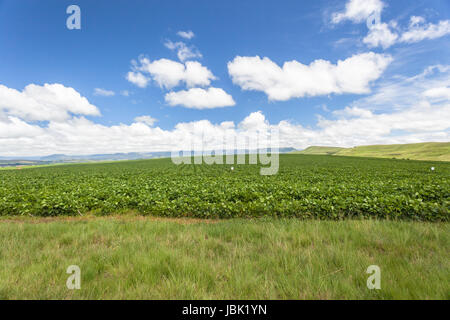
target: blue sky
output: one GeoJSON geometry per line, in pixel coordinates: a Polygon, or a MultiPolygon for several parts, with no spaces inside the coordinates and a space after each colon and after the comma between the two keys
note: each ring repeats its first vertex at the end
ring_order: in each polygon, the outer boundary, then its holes
{"type": "Polygon", "coordinates": [[[450,2],[444,0],[404,1],[367,0],[362,7],[358,0],[340,1],[168,1],[26,1],[0,0],[0,84],[3,88],[0,92],[0,155],[21,155],[61,153],[86,153],[167,149],[174,144],[164,142],[188,134],[203,126],[213,135],[222,122],[234,122],[234,130],[250,129],[242,122],[267,124],[279,127],[285,133],[282,144],[300,148],[313,144],[352,146],[357,144],[449,141],[450,17],[450,2]],[[66,8],[73,3],[81,8],[81,30],[68,30],[66,8]],[[171,73],[171,67],[186,68],[190,61],[202,70],[187,71],[181,76],[171,73]],[[129,79],[129,72],[145,77],[145,86],[129,79]],[[367,18],[381,17],[374,29],[367,28],[367,18]],[[149,140],[126,144],[136,136],[149,135],[149,140]],[[80,95],[70,100],[64,92],[69,87],[80,95]],[[181,60],[177,51],[182,47],[192,56],[181,60]],[[194,33],[191,40],[180,36],[179,31],[194,33]],[[64,87],[46,88],[45,84],[58,84],[64,87]],[[89,136],[96,140],[85,149],[89,136]],[[31,84],[37,86],[37,90],[24,90],[31,84]],[[409,127],[396,122],[418,123],[409,127]],[[168,48],[170,43],[179,43],[175,49],[168,48]],[[89,133],[87,137],[79,133],[84,130],[89,133]],[[338,68],[339,60],[347,65],[338,68]],[[139,123],[149,128],[132,126],[139,123]],[[369,133],[360,128],[371,128],[369,133]]]}

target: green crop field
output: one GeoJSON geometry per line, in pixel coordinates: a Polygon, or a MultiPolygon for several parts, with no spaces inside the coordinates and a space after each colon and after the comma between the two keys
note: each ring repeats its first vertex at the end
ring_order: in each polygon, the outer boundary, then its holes
{"type": "Polygon", "coordinates": [[[370,218],[428,221],[448,221],[450,200],[450,163],[303,155],[280,155],[280,171],[274,176],[260,176],[258,165],[235,165],[235,170],[230,170],[230,165],[174,165],[170,159],[164,159],[95,164],[69,165],[18,170],[0,170],[0,215],[52,216],[69,215],[82,215],[87,213],[106,214],[134,211],[141,214],[174,217],[220,218],[247,217],[288,217],[325,219],[370,218]]]}

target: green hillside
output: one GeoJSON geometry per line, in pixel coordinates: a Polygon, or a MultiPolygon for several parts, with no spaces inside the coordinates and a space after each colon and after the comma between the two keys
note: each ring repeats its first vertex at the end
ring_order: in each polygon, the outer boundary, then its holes
{"type": "Polygon", "coordinates": [[[392,145],[383,145],[361,146],[350,148],[326,147],[317,147],[319,146],[310,147],[297,153],[301,154],[333,155],[346,156],[366,157],[389,158],[401,159],[422,160],[445,161],[450,161],[450,142],[440,143],[431,142],[429,143],[406,144],[392,145]]]}
{"type": "Polygon", "coordinates": [[[299,154],[318,155],[331,155],[335,154],[340,151],[345,150],[345,148],[333,147],[313,146],[312,146],[302,151],[294,152],[299,154]]]}
{"type": "Polygon", "coordinates": [[[420,160],[429,160],[450,161],[450,142],[445,143],[422,143],[414,144],[392,145],[385,145],[363,146],[341,150],[336,154],[341,155],[351,156],[374,157],[405,159],[420,160]]]}

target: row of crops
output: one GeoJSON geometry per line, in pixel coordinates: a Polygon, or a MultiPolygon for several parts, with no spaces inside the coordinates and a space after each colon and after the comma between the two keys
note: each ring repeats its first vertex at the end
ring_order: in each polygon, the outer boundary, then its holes
{"type": "Polygon", "coordinates": [[[98,164],[68,165],[18,170],[0,170],[0,215],[22,215],[41,216],[80,215],[89,212],[104,214],[132,211],[159,216],[213,218],[250,217],[268,216],[331,219],[360,218],[374,218],[431,221],[448,221],[450,202],[450,163],[323,156],[281,155],[279,174],[272,176],[261,176],[257,165],[233,165],[234,170],[230,170],[231,165],[188,165],[176,166],[168,159],[134,161],[98,164]]]}

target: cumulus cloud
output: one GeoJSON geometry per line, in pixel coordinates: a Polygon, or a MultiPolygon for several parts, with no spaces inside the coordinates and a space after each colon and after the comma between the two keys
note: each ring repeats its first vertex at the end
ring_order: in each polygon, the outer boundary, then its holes
{"type": "MultiPolygon", "coordinates": [[[[0,142],[5,142],[13,140],[20,145],[20,142],[26,140],[30,139],[32,140],[36,137],[45,133],[45,129],[42,128],[36,125],[30,124],[25,121],[13,116],[0,117],[0,142]]],[[[13,153],[18,146],[11,146],[16,148],[8,151],[13,153]]],[[[2,150],[4,152],[8,150],[2,150]]]]}
{"type": "Polygon", "coordinates": [[[170,89],[184,83],[187,87],[202,86],[208,86],[215,77],[209,69],[201,65],[201,63],[194,61],[187,61],[186,63],[182,63],[167,59],[161,59],[152,61],[144,57],[139,57],[139,63],[133,60],[132,67],[133,70],[128,73],[127,80],[141,87],[145,87],[150,80],[155,81],[161,88],[170,89]]]}
{"type": "Polygon", "coordinates": [[[371,48],[381,46],[385,49],[393,45],[397,41],[398,37],[397,33],[393,32],[388,24],[384,23],[380,23],[372,26],[369,31],[368,35],[362,41],[371,48]]]}
{"type": "Polygon", "coordinates": [[[158,127],[153,127],[141,121],[137,121],[129,125],[124,124],[109,126],[98,124],[78,116],[65,122],[52,122],[46,127],[29,124],[12,117],[10,123],[0,122],[0,155],[5,156],[15,156],[46,155],[55,153],[82,154],[129,152],[141,152],[183,150],[192,146],[202,146],[207,150],[223,146],[223,137],[234,137],[251,136],[255,130],[263,133],[272,130],[279,130],[280,147],[292,147],[300,149],[313,145],[324,145],[348,147],[358,145],[420,142],[425,141],[448,141],[450,137],[449,128],[450,106],[448,103],[430,108],[424,108],[420,106],[411,106],[405,110],[389,113],[377,114],[370,112],[350,112],[350,116],[343,115],[337,119],[320,118],[315,128],[309,128],[285,120],[271,125],[262,112],[253,112],[236,125],[232,122],[213,123],[208,120],[180,123],[170,130],[164,130],[158,127]],[[185,142],[199,142],[203,142],[189,145],[185,142]]]}
{"type": "Polygon", "coordinates": [[[331,21],[336,24],[346,20],[349,20],[355,23],[359,23],[364,21],[372,15],[375,14],[380,14],[384,7],[384,3],[380,0],[351,0],[346,3],[345,8],[342,12],[333,13],[331,21]]]}
{"type": "Polygon", "coordinates": [[[145,88],[150,80],[151,79],[147,77],[142,73],[138,71],[131,71],[127,73],[126,79],[130,82],[141,88],[145,88]]]}
{"type": "Polygon", "coordinates": [[[20,91],[0,85],[0,112],[7,115],[16,116],[24,120],[31,121],[63,121],[71,117],[71,114],[80,115],[99,116],[100,112],[97,107],[89,103],[87,99],[79,94],[76,90],[70,87],[66,87],[61,84],[45,84],[42,86],[34,84],[30,84],[20,91]]]}
{"type": "Polygon", "coordinates": [[[335,64],[325,60],[315,60],[310,65],[305,65],[295,60],[284,63],[282,68],[265,56],[262,60],[259,56],[251,57],[237,57],[232,61],[228,63],[228,71],[234,84],[238,85],[244,90],[264,91],[270,100],[283,101],[298,97],[348,93],[361,94],[370,92],[370,83],[380,77],[383,72],[392,60],[391,56],[370,52],[355,55],[345,60],[340,60],[335,64]]]}
{"type": "Polygon", "coordinates": [[[94,91],[94,95],[103,96],[114,96],[115,94],[115,92],[113,91],[100,88],[95,88],[94,91]]]}
{"type": "Polygon", "coordinates": [[[245,131],[253,131],[257,130],[261,131],[266,130],[271,126],[267,120],[264,115],[261,111],[257,111],[250,114],[250,115],[243,119],[241,123],[239,123],[238,128],[239,128],[245,131]]]}
{"type": "Polygon", "coordinates": [[[173,42],[169,40],[165,42],[165,45],[168,49],[177,51],[177,55],[180,61],[184,62],[185,61],[190,59],[201,58],[202,58],[202,54],[193,46],[188,46],[183,42],[173,42]]]}
{"type": "MultiPolygon", "coordinates": [[[[129,81],[141,87],[146,87],[149,81],[153,81],[162,89],[170,90],[181,85],[185,85],[189,90],[174,91],[168,92],[165,96],[165,101],[171,106],[181,106],[194,109],[207,109],[234,106],[235,102],[230,95],[220,88],[209,87],[216,78],[210,70],[199,62],[193,61],[179,62],[167,59],[161,59],[152,61],[144,56],[140,56],[138,61],[132,60],[132,70],[128,73],[127,78],[129,81]]],[[[169,41],[165,43],[168,48],[181,50],[185,46],[184,43],[174,43],[169,41]]],[[[188,57],[184,56],[179,59],[184,60],[188,57]]]]}
{"type": "Polygon", "coordinates": [[[165,97],[165,101],[171,106],[177,106],[177,105],[195,109],[208,109],[232,106],[234,106],[235,102],[231,95],[227,94],[223,89],[211,87],[207,89],[197,88],[192,88],[188,90],[184,90],[176,92],[171,92],[167,93],[165,97]]]}
{"type": "Polygon", "coordinates": [[[146,115],[142,116],[140,116],[135,118],[134,121],[137,123],[143,123],[151,127],[152,127],[157,120],[157,119],[154,118],[150,116],[146,115]]]}
{"type": "Polygon", "coordinates": [[[189,39],[188,40],[192,39],[195,35],[192,31],[180,31],[176,33],[178,34],[177,35],[185,39],[189,39]]]}
{"type": "MultiPolygon", "coordinates": [[[[225,121],[216,123],[206,120],[179,123],[169,130],[155,126],[155,120],[148,115],[138,117],[130,124],[121,124],[110,126],[103,125],[87,119],[77,112],[69,112],[69,118],[59,122],[59,117],[46,119],[46,123],[34,123],[29,117],[29,112],[11,113],[10,110],[15,110],[24,105],[22,100],[3,99],[5,86],[0,87],[1,96],[0,103],[8,102],[8,108],[0,107],[0,155],[17,158],[22,156],[45,155],[57,153],[72,154],[82,154],[186,150],[189,141],[203,142],[203,147],[208,150],[223,146],[223,137],[235,137],[250,136],[256,131],[264,133],[275,129],[279,131],[280,147],[292,147],[300,149],[313,145],[324,145],[348,147],[359,145],[403,143],[411,143],[427,141],[450,141],[450,66],[437,65],[429,67],[420,74],[409,77],[396,76],[382,81],[374,87],[372,95],[357,100],[344,108],[332,111],[327,117],[319,117],[316,125],[306,127],[288,120],[284,120],[277,123],[270,123],[263,113],[259,111],[251,113],[239,122],[225,121]]],[[[49,103],[49,95],[44,99],[49,103]]],[[[59,105],[54,100],[51,105],[59,105]]],[[[35,100],[43,101],[43,97],[35,100]]],[[[48,114],[55,114],[54,110],[48,114]]]]}

